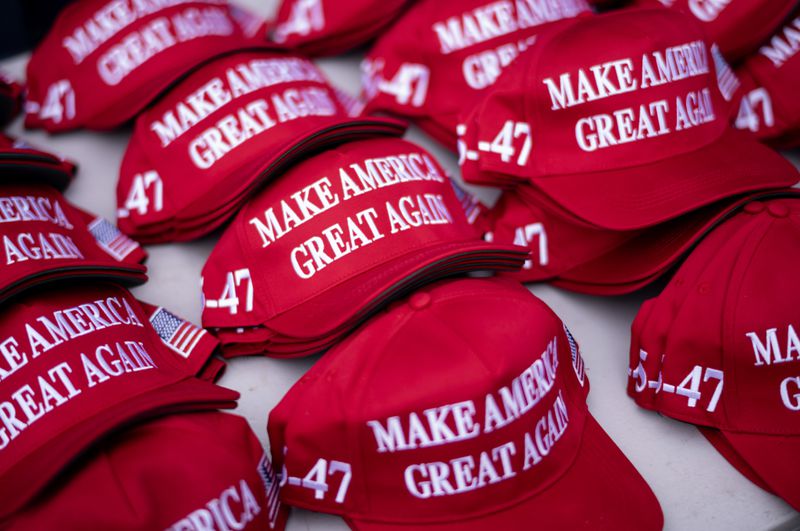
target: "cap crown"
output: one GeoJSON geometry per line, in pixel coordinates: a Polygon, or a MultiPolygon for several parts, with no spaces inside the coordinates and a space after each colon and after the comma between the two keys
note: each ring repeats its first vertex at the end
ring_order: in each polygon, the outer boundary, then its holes
{"type": "Polygon", "coordinates": [[[512,505],[547,487],[568,469],[576,454],[586,414],[585,393],[589,391],[578,350],[559,318],[520,284],[502,281],[470,279],[438,283],[376,317],[324,357],[287,395],[270,415],[269,431],[275,464],[283,467],[283,500],[292,505],[384,522],[419,522],[452,521],[454,514],[467,518],[512,505]]]}

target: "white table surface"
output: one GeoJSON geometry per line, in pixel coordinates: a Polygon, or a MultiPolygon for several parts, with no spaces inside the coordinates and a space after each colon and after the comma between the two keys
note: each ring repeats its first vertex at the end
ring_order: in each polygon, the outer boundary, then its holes
{"type": "MultiPolygon", "coordinates": [[[[601,298],[575,294],[544,285],[531,285],[530,290],[549,304],[565,321],[581,345],[592,387],[588,405],[596,418],[650,484],[664,510],[666,530],[800,530],[800,514],[778,498],[758,488],[727,463],[694,427],[640,409],[625,393],[631,323],[642,301],[657,294],[655,289],[623,297],[601,298]]],[[[127,127],[111,133],[80,131],[51,136],[40,131],[25,131],[19,118],[7,129],[10,134],[25,138],[40,147],[66,155],[80,164],[78,176],[65,194],[71,202],[114,221],[117,172],[131,132],[127,127]]],[[[163,306],[199,324],[201,312],[199,281],[201,268],[219,237],[218,233],[195,242],[148,247],[149,282],[133,291],[139,299],[163,306]]],[[[266,429],[267,415],[290,387],[319,357],[291,360],[277,360],[256,357],[234,359],[219,383],[242,393],[236,412],[246,417],[263,444],[268,448],[266,429]]],[[[335,84],[353,94],[358,94],[360,52],[317,61],[335,84]]],[[[344,522],[336,517],[295,509],[289,522],[288,531],[312,530],[319,531],[348,530],[344,522]]],[[[456,157],[413,127],[406,137],[430,150],[453,176],[459,175],[456,157]]],[[[234,0],[263,16],[272,15],[278,0],[234,0]]],[[[0,69],[23,80],[27,54],[0,62],[0,69]]],[[[466,186],[487,202],[495,200],[498,191],[466,186]]]]}

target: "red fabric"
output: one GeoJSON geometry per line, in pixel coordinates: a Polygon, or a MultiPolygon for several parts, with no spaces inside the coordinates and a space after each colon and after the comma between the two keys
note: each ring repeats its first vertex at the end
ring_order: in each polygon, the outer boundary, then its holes
{"type": "Polygon", "coordinates": [[[136,425],[105,440],[82,457],[77,464],[34,501],[2,525],[6,530],[57,529],[68,531],[110,529],[129,531],[164,529],[169,531],[210,529],[267,530],[283,530],[287,511],[281,508],[277,496],[277,478],[255,435],[242,417],[216,412],[172,415],[136,425]]]}
{"type": "Polygon", "coordinates": [[[495,88],[467,118],[462,136],[461,161],[465,181],[483,183],[496,174],[531,182],[562,207],[588,223],[612,230],[633,230],[652,226],[726,197],[758,190],[790,186],[800,180],[800,174],[787,160],[727,125],[734,87],[717,77],[714,56],[701,28],[685,15],[662,9],[636,9],[609,13],[590,19],[570,21],[560,30],[541,35],[537,47],[511,66],[495,88]],[[658,70],[658,62],[682,61],[683,66],[658,70]]]}
{"type": "Polygon", "coordinates": [[[0,211],[3,258],[5,264],[0,282],[0,300],[4,300],[29,288],[55,279],[88,277],[112,279],[128,284],[140,284],[146,280],[145,268],[141,263],[146,257],[145,251],[135,242],[124,236],[109,222],[72,206],[52,187],[41,184],[16,185],[7,183],[0,192],[0,211]]]}
{"type": "Polygon", "coordinates": [[[268,427],[274,464],[286,473],[281,499],[289,505],[340,515],[354,530],[434,529],[453,530],[504,529],[518,531],[535,527],[550,529],[661,529],[664,521],[658,502],[643,479],[591,417],[585,402],[589,387],[579,349],[559,318],[542,302],[516,282],[494,279],[463,279],[440,282],[424,288],[365,324],[315,364],[271,412],[268,427]],[[322,492],[298,480],[309,473],[328,487],[322,492]],[[313,475],[320,460],[336,473],[313,475]]]}
{"type": "Polygon", "coordinates": [[[689,15],[702,24],[710,39],[718,44],[726,57],[731,61],[736,61],[755,51],[772,32],[788,15],[794,7],[798,5],[798,0],[738,0],[716,1],[688,0],[636,0],[635,4],[648,7],[663,6],[689,15]]]}
{"type": "Polygon", "coordinates": [[[710,233],[690,255],[660,296],[645,303],[633,324],[628,392],[641,406],[684,421],[720,431],[711,440],[716,445],[724,445],[723,456],[739,455],[730,462],[741,469],[740,462],[746,463],[745,475],[759,478],[793,507],[800,508],[800,483],[795,472],[800,466],[800,382],[796,368],[800,359],[800,342],[797,338],[798,314],[792,301],[794,294],[800,292],[800,283],[791,266],[800,256],[800,198],[771,199],[752,203],[710,233]]]}
{"type": "Polygon", "coordinates": [[[800,36],[800,11],[795,11],[794,16],[785,22],[761,47],[758,52],[749,57],[738,72],[744,86],[743,93],[735,123],[738,128],[751,131],[760,139],[779,147],[790,148],[800,146],[800,101],[797,97],[797,88],[800,84],[800,36]]]}
{"type": "Polygon", "coordinates": [[[237,8],[230,7],[226,0],[177,0],[159,8],[159,3],[117,2],[106,0],[87,0],[70,5],[62,11],[47,36],[33,53],[27,68],[28,92],[26,106],[26,127],[42,127],[51,133],[83,127],[102,130],[116,127],[131,119],[151,102],[157,95],[199,64],[219,54],[253,45],[253,20],[237,8]]]}
{"type": "Polygon", "coordinates": [[[413,0],[359,0],[344,2],[333,0],[283,0],[278,9],[277,16],[269,37],[276,43],[309,55],[336,55],[366,43],[384,31],[413,0]]]}
{"type": "Polygon", "coordinates": [[[22,101],[23,87],[22,85],[2,72],[0,72],[0,124],[5,124],[15,117],[20,110],[22,101]]]}
{"type": "Polygon", "coordinates": [[[464,207],[442,167],[424,149],[400,139],[388,138],[347,143],[299,163],[254,196],[229,226],[203,268],[204,326],[231,331],[219,336],[222,341],[257,334],[256,342],[292,344],[304,353],[313,345],[321,348],[401,292],[442,276],[479,269],[514,269],[520,266],[528,253],[511,245],[484,243],[464,215],[464,207]],[[261,326],[273,331],[264,337],[261,326]]]}
{"type": "Polygon", "coordinates": [[[586,0],[557,0],[544,3],[521,3],[508,1],[464,0],[457,2],[444,2],[440,0],[417,0],[392,27],[379,38],[362,64],[363,94],[366,100],[365,113],[384,112],[409,118],[446,146],[455,151],[458,117],[461,112],[472,107],[508,66],[523,52],[534,47],[538,34],[562,20],[592,13],[586,0]]]}
{"type": "Polygon", "coordinates": [[[56,291],[37,290],[24,295],[0,314],[2,379],[0,383],[2,419],[0,423],[0,494],[4,501],[0,509],[0,518],[6,517],[26,504],[61,470],[101,437],[134,421],[175,411],[212,409],[234,406],[238,393],[195,379],[185,360],[165,347],[147,320],[147,315],[126,289],[96,281],[90,284],[73,283],[56,291]]]}
{"type": "Polygon", "coordinates": [[[30,183],[30,179],[48,184],[62,190],[68,186],[74,177],[77,169],[76,163],[61,156],[43,151],[25,141],[0,133],[0,169],[4,170],[3,179],[30,183]]]}
{"type": "Polygon", "coordinates": [[[210,232],[230,218],[259,187],[312,150],[331,144],[370,135],[401,135],[406,126],[397,121],[351,117],[320,70],[309,59],[266,50],[249,50],[226,55],[206,64],[173,88],[137,120],[133,136],[123,159],[117,191],[119,225],[122,230],[146,242],[158,242],[193,239],[210,232]]]}

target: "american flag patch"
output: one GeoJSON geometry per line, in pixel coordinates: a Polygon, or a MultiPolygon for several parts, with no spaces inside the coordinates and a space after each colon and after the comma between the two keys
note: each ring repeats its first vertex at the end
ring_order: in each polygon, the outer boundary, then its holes
{"type": "Polygon", "coordinates": [[[258,471],[264,484],[265,488],[270,528],[274,528],[278,518],[280,510],[280,504],[279,494],[280,484],[269,459],[266,455],[263,455],[259,464],[258,471]]]}
{"type": "Polygon", "coordinates": [[[580,383],[583,387],[585,376],[585,368],[584,363],[579,351],[577,344],[568,328],[564,324],[563,326],[570,348],[573,367],[580,383]]]}
{"type": "Polygon", "coordinates": [[[121,233],[118,228],[104,218],[98,217],[93,220],[88,226],[90,232],[100,247],[120,262],[132,252],[139,247],[138,243],[121,233]]]}
{"type": "Polygon", "coordinates": [[[200,340],[205,335],[206,331],[185,320],[180,318],[160,306],[150,317],[150,323],[164,343],[181,356],[187,358],[200,340]]]}
{"type": "Polygon", "coordinates": [[[478,216],[480,211],[480,204],[477,198],[459,186],[457,182],[451,178],[450,181],[455,192],[457,198],[461,204],[467,219],[470,224],[474,223],[478,216]]]}

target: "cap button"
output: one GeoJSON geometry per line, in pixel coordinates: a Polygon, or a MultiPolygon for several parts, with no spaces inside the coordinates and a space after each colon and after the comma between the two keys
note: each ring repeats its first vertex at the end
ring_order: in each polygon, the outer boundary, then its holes
{"type": "Polygon", "coordinates": [[[411,308],[415,310],[420,310],[425,308],[429,306],[431,302],[431,296],[426,292],[418,292],[413,294],[410,298],[408,303],[411,308]]]}
{"type": "Polygon", "coordinates": [[[752,202],[748,203],[744,206],[744,212],[751,214],[757,214],[763,212],[766,206],[761,202],[757,201],[752,202]]]}
{"type": "Polygon", "coordinates": [[[779,218],[787,217],[789,213],[789,209],[785,204],[781,203],[776,203],[774,202],[769,204],[767,208],[769,213],[774,217],[779,218]]]}

